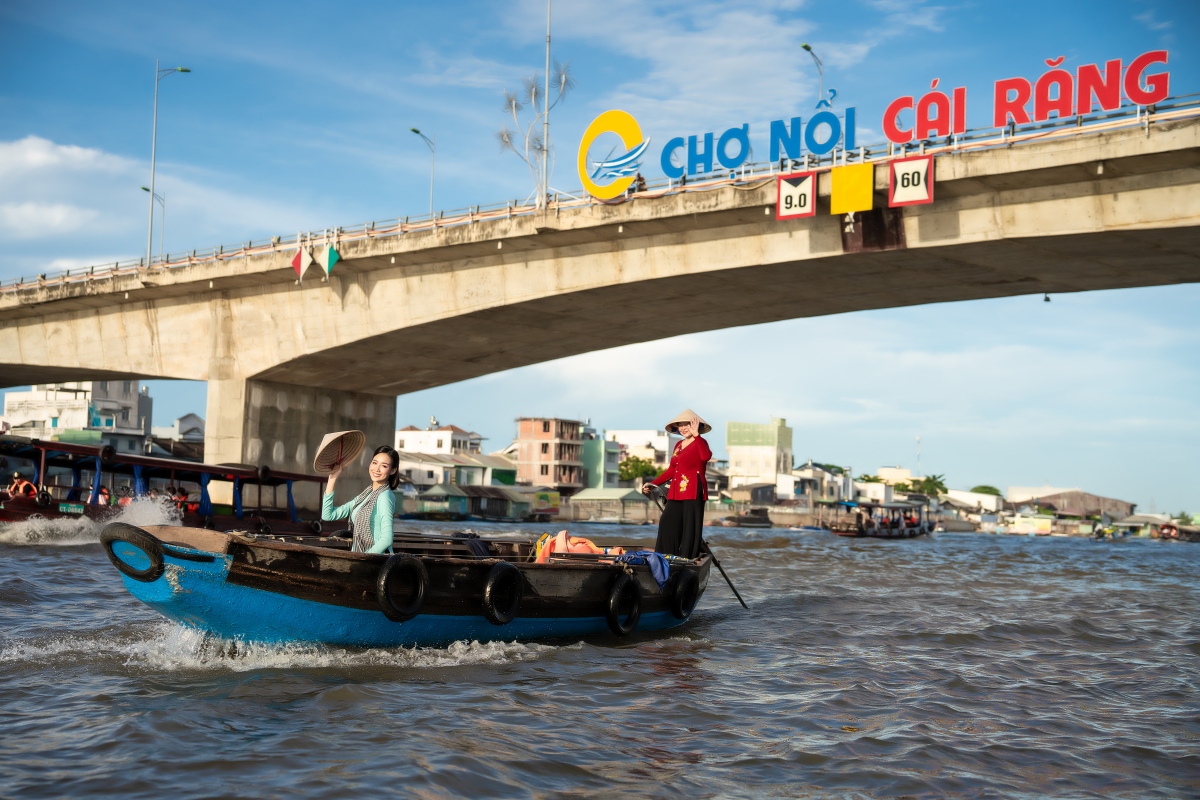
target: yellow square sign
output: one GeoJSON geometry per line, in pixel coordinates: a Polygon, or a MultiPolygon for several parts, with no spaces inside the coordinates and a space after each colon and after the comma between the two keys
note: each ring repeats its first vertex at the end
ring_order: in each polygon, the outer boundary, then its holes
{"type": "Polygon", "coordinates": [[[873,209],[874,175],[874,164],[867,163],[837,167],[831,169],[831,214],[837,215],[873,209]]]}

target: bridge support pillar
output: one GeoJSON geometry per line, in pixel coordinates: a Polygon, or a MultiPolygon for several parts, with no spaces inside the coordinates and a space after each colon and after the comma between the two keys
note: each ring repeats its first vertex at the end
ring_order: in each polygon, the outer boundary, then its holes
{"type": "MultiPolygon", "coordinates": [[[[395,443],[395,397],[308,387],[250,379],[210,380],[208,384],[205,455],[205,462],[265,465],[276,471],[311,473],[313,458],[323,436],[328,432],[355,429],[365,432],[368,444],[360,458],[346,469],[338,484],[336,501],[342,503],[356,495],[369,483],[366,467],[376,446],[395,443]]],[[[321,496],[316,485],[295,485],[294,498],[298,507],[319,511],[321,496]]],[[[227,483],[213,484],[213,502],[231,503],[231,489],[227,483]]],[[[248,505],[257,500],[254,488],[247,488],[243,496],[248,505]]],[[[287,505],[283,489],[278,490],[279,504],[287,505]]]]}

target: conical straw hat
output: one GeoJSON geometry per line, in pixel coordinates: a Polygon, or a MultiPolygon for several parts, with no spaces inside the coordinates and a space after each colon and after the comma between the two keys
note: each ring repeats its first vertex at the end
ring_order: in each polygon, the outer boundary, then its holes
{"type": "Polygon", "coordinates": [[[362,451],[366,442],[365,434],[357,430],[330,433],[326,434],[318,447],[313,464],[314,471],[319,474],[329,474],[341,467],[353,461],[362,451]]]}
{"type": "Polygon", "coordinates": [[[680,423],[685,422],[689,422],[694,415],[699,421],[699,434],[709,433],[713,428],[690,409],[686,409],[665,425],[665,429],[669,432],[676,432],[676,426],[680,423]]]}

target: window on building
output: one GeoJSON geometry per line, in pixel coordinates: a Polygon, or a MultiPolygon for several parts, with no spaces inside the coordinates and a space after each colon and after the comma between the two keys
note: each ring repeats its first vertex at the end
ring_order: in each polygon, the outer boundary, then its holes
{"type": "Polygon", "coordinates": [[[53,428],[57,428],[59,419],[58,417],[52,417],[50,420],[50,426],[53,428]]]}
{"type": "Polygon", "coordinates": [[[429,479],[433,479],[434,477],[434,473],[432,470],[428,470],[427,473],[427,478],[429,479]]]}
{"type": "Polygon", "coordinates": [[[105,427],[113,427],[114,423],[114,421],[111,417],[105,419],[104,422],[105,427]]]}
{"type": "Polygon", "coordinates": [[[405,446],[403,438],[397,441],[397,449],[402,450],[403,450],[405,446]]]}
{"type": "Polygon", "coordinates": [[[544,442],[541,446],[541,454],[549,454],[549,444],[544,442]]]}
{"type": "Polygon", "coordinates": [[[550,432],[550,422],[547,420],[542,422],[542,432],[546,433],[550,432]]]}
{"type": "Polygon", "coordinates": [[[541,465],[540,470],[540,474],[544,476],[549,475],[549,465],[541,465]]]}
{"type": "Polygon", "coordinates": [[[441,448],[443,447],[443,441],[442,439],[438,439],[436,445],[436,447],[440,449],[441,448]]]}
{"type": "Polygon", "coordinates": [[[107,391],[108,385],[107,381],[99,381],[97,387],[100,391],[105,392],[107,391]]]}
{"type": "Polygon", "coordinates": [[[123,381],[123,393],[128,396],[132,391],[132,381],[123,381]]]}

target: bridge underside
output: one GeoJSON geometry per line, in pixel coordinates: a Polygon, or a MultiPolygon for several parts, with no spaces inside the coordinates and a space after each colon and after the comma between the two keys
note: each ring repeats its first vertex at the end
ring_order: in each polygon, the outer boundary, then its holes
{"type": "Polygon", "coordinates": [[[1062,293],[1200,282],[1200,228],[1188,227],[992,241],[944,247],[864,253],[621,284],[495,308],[406,328],[289,361],[255,376],[268,380],[391,395],[407,393],[571,355],[692,333],[775,321],[875,309],[1042,293],[1062,293]]]}

